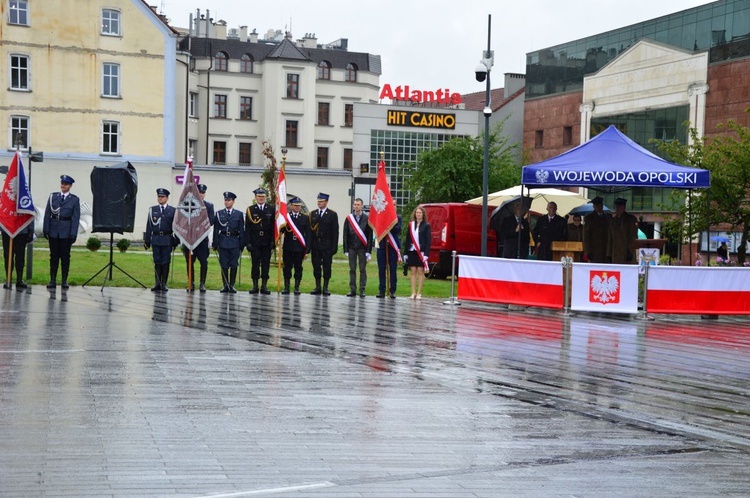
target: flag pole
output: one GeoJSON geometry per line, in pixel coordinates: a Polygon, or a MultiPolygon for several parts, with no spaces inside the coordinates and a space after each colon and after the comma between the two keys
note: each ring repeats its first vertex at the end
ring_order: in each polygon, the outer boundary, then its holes
{"type": "Polygon", "coordinates": [[[187,285],[189,293],[194,291],[193,278],[194,265],[193,258],[193,250],[191,249],[188,256],[188,280],[187,285]]]}
{"type": "Polygon", "coordinates": [[[13,247],[14,237],[9,237],[9,247],[8,254],[6,254],[7,267],[6,269],[7,273],[6,278],[6,288],[9,289],[11,288],[11,275],[14,261],[13,260],[13,254],[14,256],[13,247]]]}

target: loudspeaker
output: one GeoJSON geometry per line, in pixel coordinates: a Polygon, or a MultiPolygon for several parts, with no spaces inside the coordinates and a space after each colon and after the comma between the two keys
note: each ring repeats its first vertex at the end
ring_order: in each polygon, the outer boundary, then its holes
{"type": "Polygon", "coordinates": [[[133,232],[135,221],[137,186],[137,174],[135,169],[128,161],[111,166],[94,167],[91,174],[91,186],[93,197],[93,215],[92,232],[112,232],[116,233],[133,232]]]}

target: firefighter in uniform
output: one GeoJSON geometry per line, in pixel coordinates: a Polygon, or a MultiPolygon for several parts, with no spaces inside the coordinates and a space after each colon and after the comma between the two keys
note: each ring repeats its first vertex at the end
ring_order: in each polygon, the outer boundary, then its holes
{"type": "Polygon", "coordinates": [[[215,212],[212,248],[218,250],[223,286],[220,293],[236,293],[235,285],[238,263],[243,248],[244,232],[244,222],[242,212],[233,208],[236,196],[233,192],[223,192],[225,209],[215,212]]]}
{"type": "Polygon", "coordinates": [[[267,285],[269,277],[270,260],[274,245],[275,207],[266,203],[267,193],[265,189],[259,188],[254,191],[256,203],[247,208],[245,216],[245,242],[251,255],[252,263],[251,277],[253,281],[253,286],[249,292],[256,295],[259,291],[258,284],[259,277],[263,280],[260,290],[260,294],[270,294],[267,285]]]}
{"type": "Polygon", "coordinates": [[[61,265],[62,273],[62,288],[67,290],[68,284],[67,280],[69,271],[71,246],[75,242],[78,233],[80,214],[80,201],[78,197],[70,192],[74,179],[67,175],[61,175],[60,192],[55,192],[49,195],[46,207],[43,226],[43,235],[49,240],[50,258],[50,281],[46,287],[53,290],[56,286],[58,266],[61,265]]]}
{"type": "Polygon", "coordinates": [[[330,295],[328,288],[331,275],[331,267],[333,255],[337,253],[339,236],[339,225],[337,213],[327,208],[329,195],[324,193],[319,193],[317,200],[318,209],[314,210],[310,213],[310,226],[312,234],[312,248],[311,246],[313,272],[317,287],[310,294],[317,295],[330,295]],[[321,290],[321,276],[323,280],[323,286],[321,290]]]}
{"type": "MultiPolygon", "coordinates": [[[[194,279],[195,261],[198,260],[200,264],[200,292],[206,292],[205,284],[208,270],[209,244],[208,237],[205,237],[197,247],[193,251],[192,255],[193,267],[192,278],[189,283],[188,292],[194,291],[194,279]]],[[[213,225],[215,213],[213,203],[205,200],[207,188],[206,184],[199,184],[197,187],[201,198],[205,205],[209,222],[213,225]]],[[[187,263],[190,253],[183,245],[183,251],[187,263]]]]}
{"type": "Polygon", "coordinates": [[[171,253],[178,243],[178,239],[174,237],[172,228],[175,214],[175,208],[167,204],[170,193],[167,189],[160,188],[156,190],[158,204],[150,208],[144,239],[144,245],[146,249],[152,248],[155,277],[155,286],[150,289],[154,292],[168,291],[167,282],[169,274],[171,253]]]}
{"type": "Polygon", "coordinates": [[[310,252],[311,236],[309,221],[309,217],[301,213],[301,201],[297,196],[290,200],[291,211],[288,215],[289,223],[282,229],[284,234],[283,247],[283,264],[284,286],[282,294],[289,294],[292,275],[292,271],[294,268],[294,294],[299,296],[300,292],[299,288],[303,273],[303,261],[306,255],[310,252]]]}

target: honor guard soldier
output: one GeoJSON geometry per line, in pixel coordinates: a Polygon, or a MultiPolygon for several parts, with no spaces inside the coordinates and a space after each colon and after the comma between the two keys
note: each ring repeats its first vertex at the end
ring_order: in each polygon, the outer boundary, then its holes
{"type": "Polygon", "coordinates": [[[373,243],[372,229],[369,225],[369,216],[362,211],[363,205],[362,199],[356,198],[353,204],[353,212],[348,215],[344,223],[343,246],[344,254],[348,257],[350,272],[350,291],[346,297],[353,297],[357,295],[357,286],[356,278],[358,269],[360,274],[359,285],[359,296],[363,298],[366,296],[366,287],[367,279],[366,266],[370,259],[373,243]]]}
{"type": "Polygon", "coordinates": [[[324,193],[319,193],[317,199],[318,208],[310,213],[310,221],[312,248],[311,246],[313,273],[316,281],[316,287],[310,294],[317,295],[330,295],[328,288],[331,272],[332,257],[338,251],[339,227],[337,212],[327,208],[329,195],[324,193]],[[323,286],[321,290],[321,276],[323,280],[323,286]]]}
{"type": "Polygon", "coordinates": [[[223,192],[225,209],[216,212],[213,227],[214,225],[212,248],[218,250],[223,286],[220,293],[236,293],[235,285],[238,263],[243,248],[244,232],[244,223],[242,213],[233,208],[236,196],[233,192],[223,192]]]}
{"type": "Polygon", "coordinates": [[[172,229],[175,213],[175,208],[167,204],[170,193],[167,189],[160,188],[156,190],[158,204],[150,208],[144,239],[144,245],[146,249],[152,248],[155,277],[155,286],[150,289],[154,292],[168,291],[167,282],[169,274],[171,253],[178,243],[178,239],[174,237],[172,229]]]}
{"type": "MultiPolygon", "coordinates": [[[[209,251],[209,240],[206,236],[197,247],[193,250],[192,255],[193,267],[196,260],[200,262],[200,292],[206,292],[205,284],[207,275],[209,251]]],[[[205,200],[207,186],[200,183],[197,187],[200,197],[203,201],[206,208],[209,222],[213,225],[215,214],[213,203],[205,200]]],[[[188,271],[189,275],[192,279],[189,283],[188,292],[194,291],[194,266],[192,273],[188,271]]],[[[187,249],[183,247],[183,250],[187,263],[190,253],[187,249]]]]}
{"type": "Polygon", "coordinates": [[[267,287],[271,255],[275,241],[274,235],[275,213],[275,207],[266,204],[267,193],[265,189],[259,188],[253,191],[256,203],[247,208],[245,218],[245,242],[252,259],[252,269],[251,276],[254,284],[249,294],[255,294],[259,292],[257,279],[262,278],[261,294],[271,294],[267,287]]]}
{"type": "Polygon", "coordinates": [[[294,269],[294,295],[300,295],[299,289],[303,273],[303,261],[306,255],[310,251],[311,237],[309,217],[301,213],[301,201],[297,196],[289,201],[291,208],[291,213],[288,214],[288,222],[282,230],[284,235],[283,246],[283,264],[284,286],[282,294],[289,294],[292,275],[292,269],[294,269]]]}
{"type": "Polygon", "coordinates": [[[390,298],[396,298],[397,278],[397,264],[401,261],[400,242],[400,234],[402,226],[402,217],[397,214],[397,222],[394,226],[380,242],[377,251],[377,259],[379,274],[379,291],[376,298],[384,298],[388,289],[390,298]]]}
{"type": "MultiPolygon", "coordinates": [[[[11,237],[4,231],[2,231],[2,242],[5,266],[6,273],[3,275],[7,275],[9,266],[14,266],[16,273],[16,288],[18,292],[22,291],[28,287],[23,280],[23,272],[25,264],[25,254],[27,243],[32,242],[34,237],[34,219],[13,238],[13,245],[12,256],[10,249],[10,243],[11,237]]],[[[3,288],[10,289],[12,285],[8,282],[4,282],[3,288]]]]}
{"type": "Polygon", "coordinates": [[[56,286],[58,266],[61,263],[62,271],[62,288],[67,290],[68,284],[67,280],[69,271],[71,246],[75,242],[78,233],[80,214],[80,202],[78,197],[70,192],[72,186],[75,180],[67,175],[61,175],[60,191],[50,194],[46,206],[43,227],[44,236],[49,240],[50,258],[50,281],[46,287],[53,290],[56,286]]]}

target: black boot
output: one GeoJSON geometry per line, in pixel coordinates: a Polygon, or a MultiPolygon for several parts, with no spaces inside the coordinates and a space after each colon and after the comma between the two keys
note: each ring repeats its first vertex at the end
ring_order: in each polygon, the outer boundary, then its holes
{"type": "Polygon", "coordinates": [[[262,284],[260,292],[261,294],[268,295],[272,293],[268,290],[267,285],[268,279],[263,279],[262,282],[262,284]]]}
{"type": "Polygon", "coordinates": [[[167,264],[161,265],[162,269],[161,277],[162,275],[161,284],[161,290],[164,292],[168,291],[168,287],[167,284],[169,276],[170,265],[168,262],[167,264]]]}
{"type": "Polygon", "coordinates": [[[330,296],[331,294],[329,290],[328,289],[329,279],[325,279],[322,293],[325,296],[330,296]]]}
{"type": "Polygon", "coordinates": [[[49,289],[55,289],[56,287],[56,280],[58,268],[58,262],[50,262],[50,281],[47,285],[48,290],[49,289]]]}
{"type": "Polygon", "coordinates": [[[221,268],[222,281],[223,285],[222,290],[221,288],[220,293],[228,293],[229,291],[229,282],[228,278],[227,269],[223,268],[221,268]]]}
{"type": "Polygon", "coordinates": [[[232,293],[237,293],[237,292],[234,286],[235,284],[237,273],[237,268],[236,267],[230,269],[230,275],[229,292],[232,293]]]}
{"type": "Polygon", "coordinates": [[[62,289],[68,289],[69,287],[67,280],[69,272],[69,261],[61,261],[62,279],[61,285],[62,289]]]}
{"type": "Polygon", "coordinates": [[[207,275],[207,263],[206,265],[202,265],[200,268],[200,292],[204,293],[206,290],[205,284],[207,275]]]}
{"type": "Polygon", "coordinates": [[[155,285],[151,289],[152,292],[157,292],[161,290],[161,265],[155,264],[154,265],[155,281],[155,285]]]}
{"type": "Polygon", "coordinates": [[[316,285],[315,289],[310,293],[313,295],[320,295],[322,291],[321,292],[320,278],[316,278],[316,285]]]}
{"type": "Polygon", "coordinates": [[[284,287],[282,291],[281,292],[282,295],[286,295],[290,294],[290,280],[292,279],[286,278],[284,280],[284,287]]]}
{"type": "Polygon", "coordinates": [[[249,293],[252,294],[258,294],[259,292],[258,283],[258,279],[253,279],[253,286],[250,290],[249,293]]]}
{"type": "Polygon", "coordinates": [[[300,295],[301,293],[299,288],[300,286],[301,279],[295,279],[294,294],[295,295],[300,295]]]}
{"type": "MultiPolygon", "coordinates": [[[[17,277],[16,286],[17,291],[21,291],[27,288],[28,287],[26,283],[19,277],[17,277]]],[[[17,275],[20,275],[20,273],[17,273],[17,275]]]]}

